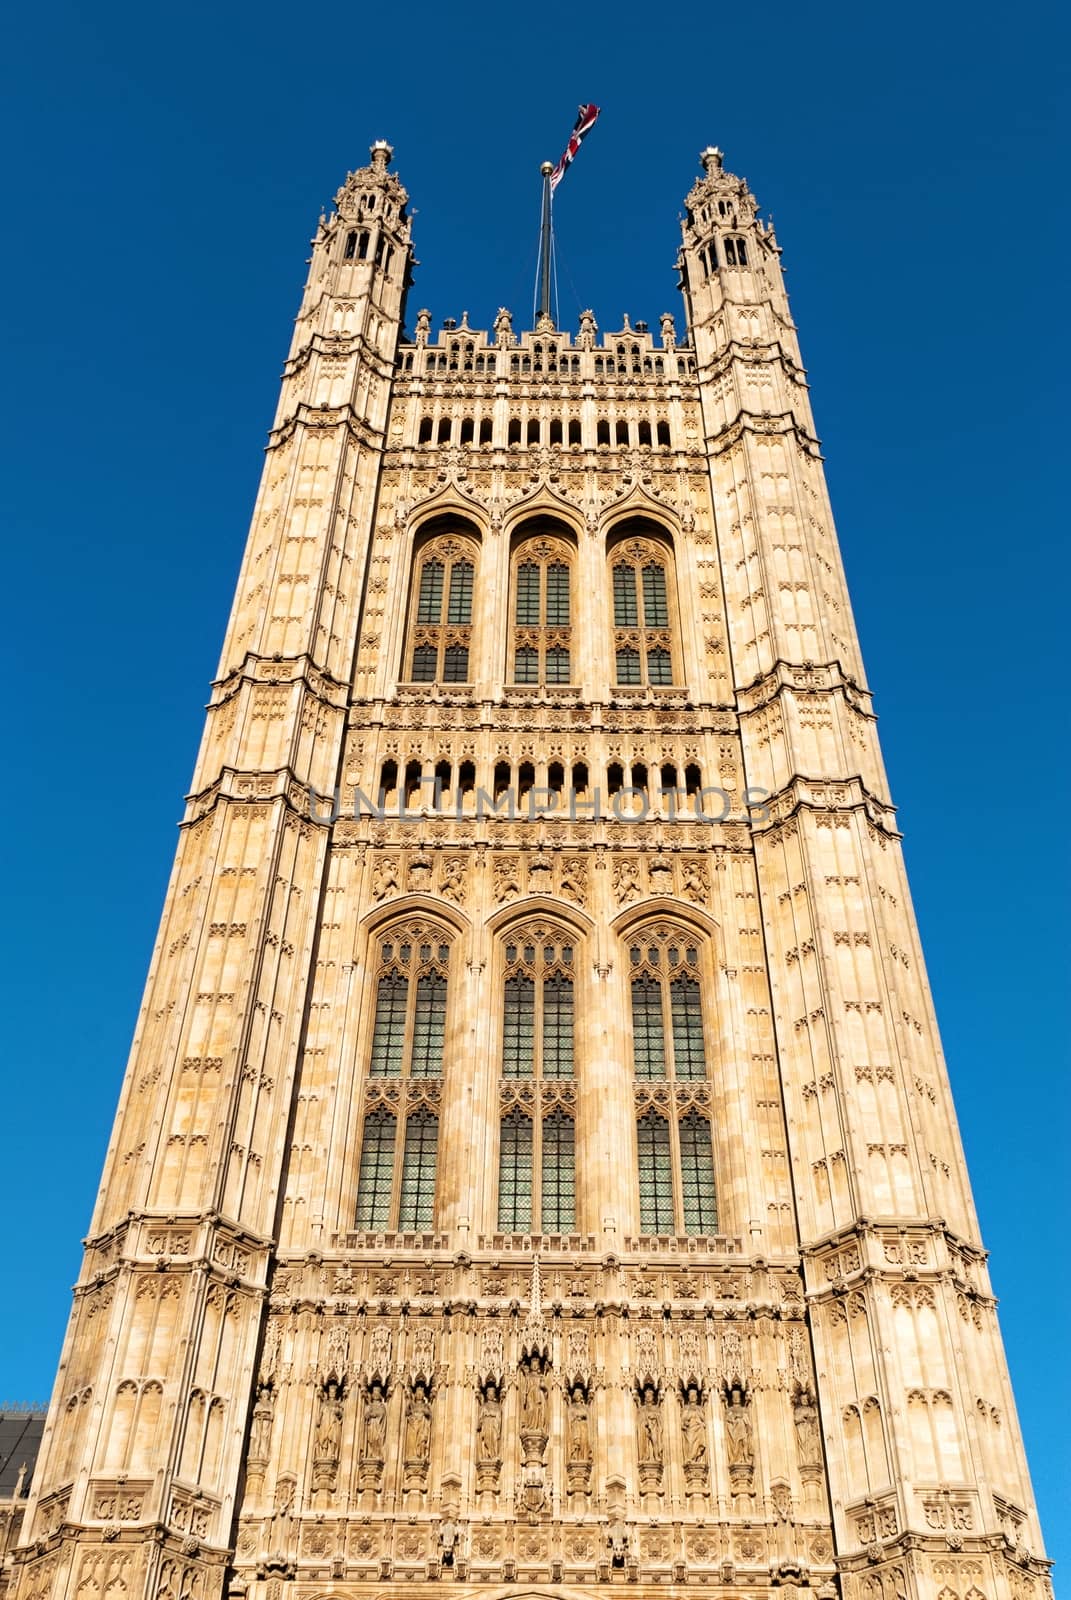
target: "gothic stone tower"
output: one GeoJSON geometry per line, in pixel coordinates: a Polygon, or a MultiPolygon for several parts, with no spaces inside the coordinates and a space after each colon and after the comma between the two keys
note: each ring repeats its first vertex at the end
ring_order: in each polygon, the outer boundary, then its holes
{"type": "Polygon", "coordinates": [[[308,1600],[429,1594],[445,1579],[476,1595],[578,1595],[595,1584],[635,1584],[634,1592],[898,1600],[1043,1600],[1049,1585],[1029,1482],[773,232],[713,149],[688,198],[680,259],[688,334],[626,327],[601,341],[590,313],[573,339],[548,323],[518,335],[502,310],[491,333],[403,314],[413,261],[405,193],[380,142],[320,225],[75,1304],[13,1581],[18,1600],[308,1600]]]}

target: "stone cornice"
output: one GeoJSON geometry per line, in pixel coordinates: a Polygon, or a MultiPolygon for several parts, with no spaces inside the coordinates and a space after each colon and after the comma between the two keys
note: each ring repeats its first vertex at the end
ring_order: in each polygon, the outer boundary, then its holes
{"type": "Polygon", "coordinates": [[[749,364],[780,365],[790,379],[808,388],[805,371],[779,342],[747,344],[733,338],[707,362],[698,366],[698,375],[700,382],[713,380],[723,375],[738,361],[749,364]]]}
{"type": "Polygon", "coordinates": [[[708,436],[708,450],[711,455],[720,455],[738,443],[747,435],[764,436],[793,435],[802,449],[817,460],[822,460],[819,440],[800,423],[791,411],[768,416],[756,414],[742,409],[717,432],[708,436]]]}
{"type": "Polygon", "coordinates": [[[351,405],[331,406],[315,406],[300,400],[292,414],[271,430],[266,450],[271,451],[287,443],[299,427],[328,431],[343,428],[354,438],[382,454],[384,447],[382,429],[373,427],[365,418],[359,416],[351,405]]]}
{"type": "Polygon", "coordinates": [[[821,691],[840,691],[856,711],[876,721],[876,717],[871,707],[872,696],[868,689],[854,680],[837,660],[827,663],[791,663],[779,658],[768,672],[757,677],[737,690],[737,707],[742,716],[762,709],[786,689],[808,692],[821,691]]]}
{"type": "Polygon", "coordinates": [[[762,807],[768,816],[752,821],[753,832],[760,835],[774,831],[803,811],[828,814],[861,811],[872,824],[889,837],[902,838],[895,826],[895,808],[879,799],[868,790],[858,775],[840,778],[797,775],[784,787],[764,800],[762,807]]]}
{"type": "Polygon", "coordinates": [[[268,657],[247,651],[243,663],[213,681],[210,709],[227,702],[243,683],[267,684],[285,687],[299,682],[312,696],[331,706],[344,707],[347,702],[347,685],[317,664],[306,654],[293,657],[268,657]]]}

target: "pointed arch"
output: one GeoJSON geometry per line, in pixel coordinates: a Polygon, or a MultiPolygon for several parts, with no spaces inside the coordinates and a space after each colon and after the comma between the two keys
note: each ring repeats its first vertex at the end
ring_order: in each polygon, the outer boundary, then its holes
{"type": "Polygon", "coordinates": [[[418,913],[410,906],[392,906],[369,930],[364,971],[371,1001],[364,1045],[365,1107],[361,1131],[355,1202],[355,1226],[362,1231],[425,1231],[434,1226],[439,1118],[447,1041],[451,970],[456,960],[457,932],[452,918],[418,913]]]}
{"type": "Polygon", "coordinates": [[[518,685],[562,686],[571,683],[574,661],[573,639],[576,604],[577,541],[570,526],[557,518],[530,517],[517,524],[510,540],[509,657],[506,670],[506,680],[518,685]]]}
{"type": "Polygon", "coordinates": [[[456,517],[437,518],[420,526],[413,540],[405,653],[402,668],[402,678],[413,683],[468,683],[470,678],[475,590],[480,554],[480,530],[469,520],[456,517]]]}
{"type": "Polygon", "coordinates": [[[570,1233],[576,1226],[577,1074],[575,1015],[581,947],[575,931],[554,905],[548,915],[529,912],[500,924],[496,932],[495,980],[501,1003],[499,1036],[498,1225],[504,1232],[570,1233]]]}
{"type": "Polygon", "coordinates": [[[667,687],[682,681],[679,619],[672,534],[660,523],[648,518],[631,517],[614,525],[607,537],[607,560],[611,591],[613,623],[614,678],[617,685],[624,687],[652,686],[667,687]]]}
{"type": "Polygon", "coordinates": [[[712,1007],[715,924],[703,914],[670,902],[660,916],[640,906],[615,923],[627,977],[639,1179],[638,1202],[640,1226],[644,1234],[711,1235],[718,1231],[711,1072],[708,1040],[717,1036],[712,1007]]]}

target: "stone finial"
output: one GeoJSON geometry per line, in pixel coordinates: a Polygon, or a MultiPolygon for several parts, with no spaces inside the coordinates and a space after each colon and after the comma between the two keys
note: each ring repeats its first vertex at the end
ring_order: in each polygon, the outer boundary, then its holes
{"type": "Polygon", "coordinates": [[[378,173],[384,173],[394,154],[393,148],[386,140],[376,140],[370,148],[371,163],[374,171],[378,173]]]}
{"type": "Polygon", "coordinates": [[[493,325],[496,341],[499,346],[509,346],[513,344],[512,315],[506,307],[500,307],[493,325]]]}
{"type": "Polygon", "coordinates": [[[706,173],[710,176],[716,175],[722,171],[723,163],[723,152],[717,146],[708,146],[700,154],[700,161],[706,173]]]}

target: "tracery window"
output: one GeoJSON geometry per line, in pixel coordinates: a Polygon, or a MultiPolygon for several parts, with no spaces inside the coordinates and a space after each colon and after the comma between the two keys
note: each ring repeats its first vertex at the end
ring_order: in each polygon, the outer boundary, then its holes
{"type": "Polygon", "coordinates": [[[570,937],[551,924],[533,923],[511,932],[504,946],[498,1220],[499,1229],[511,1232],[566,1233],[575,1227],[575,1115],[574,996],[575,946],[570,937]]]}
{"type": "Polygon", "coordinates": [[[628,538],[611,548],[610,559],[614,622],[614,643],[616,682],[620,685],[670,685],[674,682],[673,621],[671,614],[671,557],[668,548],[659,541],[645,538],[628,538]]]}
{"type": "Polygon", "coordinates": [[[434,538],[420,547],[414,561],[410,603],[410,618],[406,660],[410,682],[468,683],[470,677],[472,614],[477,555],[476,541],[450,533],[434,538]]]}
{"type": "Polygon", "coordinates": [[[433,1228],[439,1112],[445,1043],[450,944],[438,927],[419,921],[386,931],[378,938],[373,982],[375,1003],[369,1050],[369,1072],[357,1183],[356,1228],[373,1231],[425,1231],[433,1228]]]}
{"type": "Polygon", "coordinates": [[[551,534],[525,539],[513,553],[511,580],[511,659],[514,684],[567,684],[571,682],[572,659],[572,599],[573,549],[567,541],[551,534]]]}
{"type": "Polygon", "coordinates": [[[705,1048],[703,994],[705,950],[694,934],[666,923],[641,929],[630,936],[628,948],[634,1080],[636,1093],[640,1228],[644,1234],[716,1234],[718,1223],[711,1116],[711,1097],[705,1048]]]}

